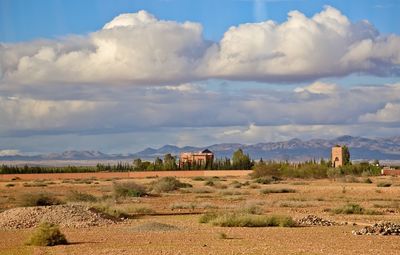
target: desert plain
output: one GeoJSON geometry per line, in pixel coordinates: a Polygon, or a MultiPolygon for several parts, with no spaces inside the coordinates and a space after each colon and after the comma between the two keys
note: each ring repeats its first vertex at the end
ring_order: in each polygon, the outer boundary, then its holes
{"type": "Polygon", "coordinates": [[[157,178],[111,179],[92,178],[88,179],[48,180],[3,180],[0,184],[0,235],[0,255],[20,254],[193,254],[399,254],[400,248],[399,236],[385,235],[355,235],[351,232],[377,222],[386,221],[400,224],[400,178],[388,176],[366,177],[353,177],[333,179],[285,179],[266,184],[259,183],[248,176],[226,176],[222,177],[186,177],[177,179],[192,186],[178,189],[174,191],[153,193],[139,197],[115,198],[115,183],[134,182],[149,188],[157,178]],[[91,207],[106,207],[108,211],[123,212],[128,216],[112,223],[97,226],[73,227],[61,226],[61,230],[65,235],[70,244],[51,247],[41,247],[24,245],[35,228],[3,228],[6,224],[3,214],[13,208],[21,207],[20,200],[25,194],[47,193],[51,194],[68,205],[81,205],[91,207]],[[200,219],[206,212],[243,212],[260,215],[273,215],[288,216],[297,220],[312,214],[338,224],[331,226],[320,226],[316,225],[287,227],[226,227],[216,226],[210,223],[200,223],[200,219]],[[334,210],[349,204],[357,204],[367,212],[374,213],[354,214],[338,213],[334,210]],[[95,201],[71,201],[71,191],[80,194],[89,194],[98,199],[95,201]],[[382,183],[390,183],[390,187],[382,187],[382,183]],[[272,190],[279,193],[267,192],[272,190]]]}

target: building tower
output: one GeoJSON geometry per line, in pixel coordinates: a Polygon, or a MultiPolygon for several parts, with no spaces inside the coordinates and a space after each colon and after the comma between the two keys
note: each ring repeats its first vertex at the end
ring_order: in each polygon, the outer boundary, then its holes
{"type": "Polygon", "coordinates": [[[331,162],[332,160],[332,166],[335,168],[343,166],[343,148],[341,146],[337,145],[338,146],[332,147],[332,154],[331,152],[332,157],[331,162]]]}

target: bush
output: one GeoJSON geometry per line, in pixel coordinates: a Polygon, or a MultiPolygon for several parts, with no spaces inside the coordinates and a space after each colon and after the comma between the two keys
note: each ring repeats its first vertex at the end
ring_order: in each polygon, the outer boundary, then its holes
{"type": "Polygon", "coordinates": [[[30,238],[26,243],[27,245],[42,246],[48,246],[63,245],[68,244],[67,240],[64,234],[61,233],[58,226],[50,223],[44,222],[39,225],[30,238]]]}
{"type": "Polygon", "coordinates": [[[82,192],[77,191],[73,190],[75,191],[71,191],[67,196],[67,200],[74,202],[96,202],[97,200],[97,199],[94,195],[82,192]]]}
{"type": "Polygon", "coordinates": [[[263,209],[259,206],[255,204],[249,204],[239,209],[239,212],[247,214],[251,214],[260,215],[263,213],[263,209]]]}
{"type": "Polygon", "coordinates": [[[297,191],[294,189],[286,188],[282,188],[280,189],[264,189],[260,191],[262,194],[279,193],[294,193],[297,191]]]}
{"type": "Polygon", "coordinates": [[[13,187],[16,185],[13,183],[8,183],[4,186],[7,187],[13,187]]]}
{"type": "Polygon", "coordinates": [[[204,214],[199,218],[199,222],[202,223],[208,223],[213,220],[217,218],[218,216],[219,215],[215,212],[208,212],[204,214]]]}
{"type": "Polygon", "coordinates": [[[250,175],[254,178],[256,178],[268,176],[280,176],[281,174],[280,169],[281,171],[281,164],[279,163],[272,162],[267,164],[265,163],[260,163],[256,164],[253,168],[253,173],[250,175]]]}
{"type": "Polygon", "coordinates": [[[377,187],[389,187],[393,184],[386,182],[381,182],[377,184],[377,187]]]}
{"type": "Polygon", "coordinates": [[[332,212],[336,214],[362,214],[373,215],[377,215],[381,214],[380,212],[372,210],[367,210],[357,204],[348,204],[344,206],[339,208],[333,209],[332,212]]]}
{"type": "Polygon", "coordinates": [[[143,186],[132,181],[128,181],[130,182],[114,182],[113,184],[114,194],[116,198],[124,197],[140,197],[146,195],[146,188],[143,186]]]}
{"type": "Polygon", "coordinates": [[[64,202],[56,198],[53,194],[47,193],[36,193],[38,194],[32,193],[26,193],[28,194],[23,194],[20,198],[20,206],[26,207],[31,206],[46,206],[63,204],[64,202]]]}
{"type": "Polygon", "coordinates": [[[249,214],[233,213],[223,213],[213,218],[209,219],[208,223],[209,222],[215,226],[226,227],[273,227],[277,226],[284,227],[293,227],[296,225],[294,220],[290,217],[284,216],[266,216],[249,214]]]}
{"type": "Polygon", "coordinates": [[[106,216],[118,219],[123,219],[131,217],[127,211],[120,208],[116,208],[108,204],[103,204],[97,204],[92,207],[95,211],[105,214],[106,216]]]}
{"type": "Polygon", "coordinates": [[[156,192],[157,193],[174,191],[179,189],[181,188],[185,188],[192,187],[192,185],[187,183],[183,183],[178,180],[174,177],[163,177],[153,182],[152,183],[152,191],[156,192]]]}

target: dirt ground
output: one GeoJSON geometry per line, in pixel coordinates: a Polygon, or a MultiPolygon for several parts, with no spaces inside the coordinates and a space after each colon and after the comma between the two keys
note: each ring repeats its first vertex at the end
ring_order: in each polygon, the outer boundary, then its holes
{"type": "MultiPolygon", "coordinates": [[[[373,183],[364,183],[365,177],[331,180],[283,180],[276,184],[256,184],[248,177],[221,177],[213,179],[214,186],[208,186],[207,177],[200,178],[180,178],[182,182],[191,183],[193,187],[154,196],[128,199],[112,204],[116,207],[138,215],[122,223],[105,227],[96,227],[80,229],[68,228],[61,229],[71,244],[52,247],[31,247],[23,244],[34,229],[0,231],[0,254],[399,254],[400,246],[400,236],[354,236],[351,230],[357,230],[366,225],[383,220],[400,223],[400,177],[370,177],[373,183]],[[217,227],[210,224],[199,223],[200,214],[211,210],[238,210],[250,206],[256,206],[262,209],[262,213],[268,215],[286,215],[297,218],[312,214],[338,222],[348,222],[348,225],[324,227],[315,226],[286,228],[280,227],[255,228],[225,227],[217,227]],[[330,209],[341,207],[349,203],[355,203],[367,209],[373,210],[383,215],[333,214],[330,209]],[[261,194],[262,189],[294,189],[295,193],[269,194],[261,194]],[[157,223],[167,224],[175,228],[162,230],[155,228],[141,229],[140,227],[157,223]],[[391,187],[377,187],[380,182],[392,183],[391,187]]],[[[97,179],[90,180],[26,181],[18,180],[0,182],[0,208],[4,210],[17,206],[19,197],[24,193],[50,192],[65,200],[69,191],[75,190],[92,194],[99,197],[113,194],[113,180],[97,179]]],[[[153,181],[153,177],[133,180],[146,186],[153,181]]]]}

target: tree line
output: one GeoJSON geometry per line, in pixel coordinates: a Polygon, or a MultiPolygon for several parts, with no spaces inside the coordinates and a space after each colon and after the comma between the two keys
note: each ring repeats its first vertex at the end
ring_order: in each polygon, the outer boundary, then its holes
{"type": "Polygon", "coordinates": [[[254,164],[254,161],[250,159],[249,155],[244,153],[242,149],[239,149],[232,154],[232,159],[225,157],[226,158],[215,159],[211,162],[205,162],[205,164],[199,164],[195,162],[192,164],[184,164],[180,167],[177,157],[166,153],[162,159],[158,157],[153,161],[144,161],[139,158],[134,160],[133,163],[123,162],[119,162],[116,164],[103,164],[99,163],[95,166],[63,166],[59,167],[39,166],[32,166],[26,165],[22,166],[14,165],[0,165],[0,174],[17,174],[40,173],[70,173],[101,172],[116,172],[139,171],[151,171],[174,170],[234,170],[238,169],[247,170],[251,169],[254,164]]]}

